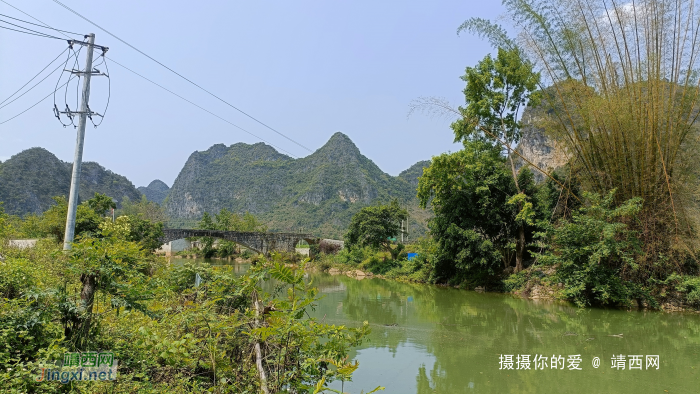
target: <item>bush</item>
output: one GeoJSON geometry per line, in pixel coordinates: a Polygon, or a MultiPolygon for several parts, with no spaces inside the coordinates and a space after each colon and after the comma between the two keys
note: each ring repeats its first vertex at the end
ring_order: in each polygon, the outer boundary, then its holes
{"type": "Polygon", "coordinates": [[[696,276],[684,276],[676,274],[672,274],[664,281],[657,282],[662,285],[670,286],[684,298],[682,301],[691,306],[700,307],[700,277],[696,276]]]}
{"type": "Polygon", "coordinates": [[[630,230],[627,223],[635,220],[641,209],[642,201],[638,198],[631,199],[613,208],[615,190],[605,196],[583,193],[588,203],[572,215],[571,220],[563,220],[550,230],[551,247],[547,253],[539,255],[540,262],[549,265],[559,265],[555,278],[564,285],[564,295],[581,307],[593,304],[608,305],[628,305],[631,299],[641,300],[646,299],[651,305],[657,305],[643,284],[623,279],[623,271],[636,272],[639,268],[634,260],[641,254],[641,244],[637,232],[630,230]]]}
{"type": "Polygon", "coordinates": [[[13,299],[20,297],[33,289],[36,283],[36,269],[35,264],[25,259],[9,259],[4,262],[0,261],[0,298],[13,299]]]}
{"type": "Polygon", "coordinates": [[[201,263],[195,263],[187,261],[180,265],[174,266],[169,277],[169,284],[173,290],[180,292],[187,289],[194,288],[197,273],[199,274],[203,282],[211,280],[213,273],[209,264],[201,263]]]}

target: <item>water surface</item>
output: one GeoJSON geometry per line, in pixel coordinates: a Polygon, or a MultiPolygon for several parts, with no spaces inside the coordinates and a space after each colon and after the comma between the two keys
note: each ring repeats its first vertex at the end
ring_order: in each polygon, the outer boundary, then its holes
{"type": "MultiPolygon", "coordinates": [[[[658,312],[591,309],[580,309],[559,303],[525,300],[502,294],[483,293],[378,279],[356,279],[319,273],[309,273],[309,279],[319,288],[322,298],[312,315],[329,323],[358,327],[365,320],[371,324],[372,332],[368,340],[349,355],[361,364],[352,381],[344,384],[344,391],[355,394],[383,385],[386,393],[649,393],[700,393],[700,314],[670,314],[658,312]],[[529,369],[499,369],[500,355],[530,355],[531,362],[536,355],[564,357],[564,369],[552,369],[549,361],[546,370],[535,370],[532,361],[529,369]],[[642,355],[642,370],[629,369],[629,355],[642,355]],[[580,370],[568,370],[569,355],[581,355],[580,370]],[[625,370],[611,368],[613,356],[625,355],[625,370]],[[646,355],[659,355],[659,368],[646,368],[646,355]],[[594,356],[600,359],[600,367],[594,368],[592,363],[594,356]]],[[[340,384],[331,386],[340,390],[340,384]]]]}

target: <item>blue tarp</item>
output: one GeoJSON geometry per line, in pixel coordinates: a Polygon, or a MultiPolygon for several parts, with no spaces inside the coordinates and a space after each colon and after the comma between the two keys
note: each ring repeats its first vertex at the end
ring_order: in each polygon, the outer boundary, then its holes
{"type": "Polygon", "coordinates": [[[409,261],[418,256],[418,254],[416,253],[407,253],[407,258],[409,261]]]}

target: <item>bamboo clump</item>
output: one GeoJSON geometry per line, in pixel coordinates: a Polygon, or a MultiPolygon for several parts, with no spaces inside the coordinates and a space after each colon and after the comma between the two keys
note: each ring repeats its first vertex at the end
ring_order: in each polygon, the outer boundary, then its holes
{"type": "Polygon", "coordinates": [[[683,259],[668,257],[693,254],[697,211],[698,126],[700,83],[697,64],[700,47],[700,11],[694,0],[635,0],[625,3],[611,0],[505,0],[505,4],[518,29],[518,39],[512,41],[477,19],[468,22],[462,27],[489,37],[496,46],[518,46],[541,72],[544,114],[542,125],[568,155],[576,180],[586,189],[601,193],[616,189],[617,203],[635,197],[643,197],[644,204],[639,223],[629,223],[641,233],[644,248],[638,261],[648,269],[634,275],[652,276],[679,269],[683,259]],[[668,266],[658,269],[661,260],[668,266]]]}

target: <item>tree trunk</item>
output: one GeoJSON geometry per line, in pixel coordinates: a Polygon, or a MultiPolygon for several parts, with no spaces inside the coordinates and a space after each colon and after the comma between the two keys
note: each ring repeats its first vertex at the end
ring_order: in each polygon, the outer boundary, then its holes
{"type": "MultiPolygon", "coordinates": [[[[262,364],[262,355],[260,342],[256,340],[254,345],[254,349],[256,360],[256,364],[260,378],[260,382],[261,388],[264,394],[269,394],[269,390],[267,386],[267,380],[266,373],[262,364]]],[[[260,327],[260,323],[259,319],[261,314],[261,308],[257,296],[257,292],[254,290],[252,293],[252,301],[255,312],[254,324],[254,328],[260,327]]]]}
{"type": "MultiPolygon", "coordinates": [[[[525,232],[524,223],[521,223],[519,230],[518,238],[516,244],[516,265],[514,271],[517,273],[523,269],[523,264],[525,245],[525,232]]],[[[508,148],[509,156],[513,178],[518,193],[522,193],[521,189],[520,189],[516,171],[513,159],[513,156],[511,148],[509,143],[508,148]]],[[[523,210],[522,203],[518,203],[518,211],[523,210]]]]}
{"type": "Polygon", "coordinates": [[[525,245],[525,231],[524,224],[520,224],[518,240],[516,247],[516,264],[514,272],[520,272],[523,268],[523,264],[525,245]]]}
{"type": "MultiPolygon", "coordinates": [[[[80,294],[81,300],[81,307],[84,311],[84,316],[78,316],[77,326],[79,338],[76,343],[80,346],[80,344],[90,331],[91,321],[95,294],[97,286],[97,279],[96,275],[81,274],[81,280],[83,287],[80,294]]],[[[67,327],[66,332],[73,336],[74,332],[67,327]]]]}

